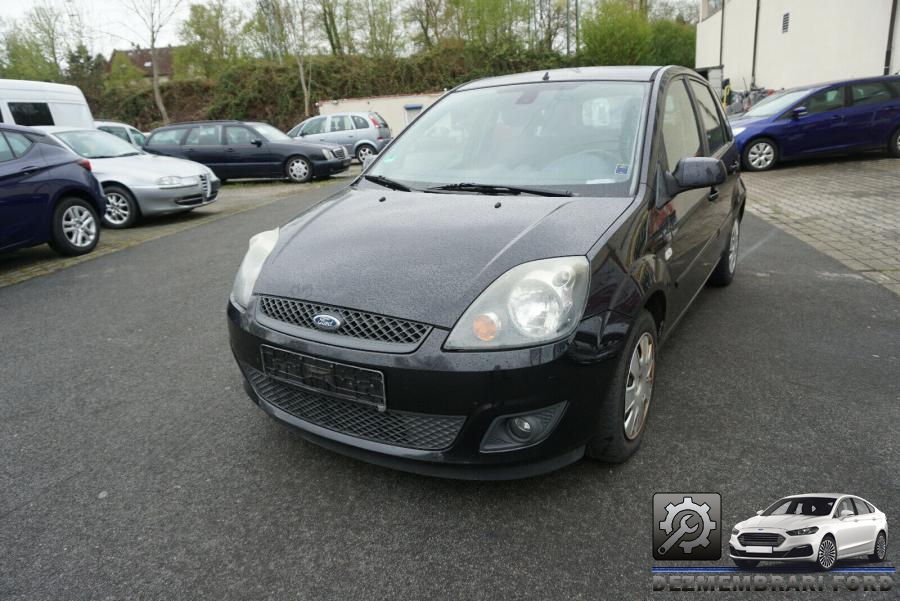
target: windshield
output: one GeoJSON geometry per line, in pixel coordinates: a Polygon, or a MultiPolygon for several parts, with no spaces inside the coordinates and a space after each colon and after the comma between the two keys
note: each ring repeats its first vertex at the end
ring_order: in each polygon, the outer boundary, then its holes
{"type": "Polygon", "coordinates": [[[810,93],[811,89],[804,89],[800,90],[794,90],[775,93],[759,102],[742,116],[758,118],[772,116],[780,113],[786,110],[806,95],[810,93]]]}
{"type": "Polygon", "coordinates": [[[88,159],[111,158],[141,154],[131,144],[114,135],[98,130],[72,131],[54,134],[79,155],[88,159]]]}
{"type": "Polygon", "coordinates": [[[637,159],[649,84],[634,82],[592,82],[539,83],[485,88],[453,93],[446,96],[408,127],[366,174],[387,178],[415,189],[462,183],[496,186],[532,187],[587,196],[623,196],[631,193],[632,183],[638,171],[637,159]]]}
{"type": "Polygon", "coordinates": [[[291,142],[293,139],[273,126],[263,123],[249,123],[253,128],[269,142],[281,142],[286,141],[291,142]]]}
{"type": "Polygon", "coordinates": [[[762,516],[779,515],[794,515],[817,516],[825,516],[831,513],[835,500],[834,498],[822,497],[799,497],[780,500],[763,512],[762,516]]]}

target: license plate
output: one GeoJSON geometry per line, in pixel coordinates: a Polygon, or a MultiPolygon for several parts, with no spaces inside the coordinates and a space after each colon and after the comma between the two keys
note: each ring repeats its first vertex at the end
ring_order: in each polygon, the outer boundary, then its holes
{"type": "Polygon", "coordinates": [[[757,546],[748,546],[745,551],[752,553],[762,553],[771,554],[773,551],[773,547],[757,546]]]}
{"type": "Polygon", "coordinates": [[[383,373],[378,371],[334,362],[262,345],[261,349],[263,368],[266,375],[296,386],[346,400],[374,406],[380,411],[386,411],[386,404],[383,373]]]}

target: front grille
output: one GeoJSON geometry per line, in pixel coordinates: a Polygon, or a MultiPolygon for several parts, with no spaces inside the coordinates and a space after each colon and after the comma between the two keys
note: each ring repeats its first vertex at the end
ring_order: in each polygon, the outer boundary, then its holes
{"type": "Polygon", "coordinates": [[[203,204],[204,200],[203,196],[197,195],[183,197],[175,201],[175,203],[182,206],[187,206],[203,204]]]}
{"type": "Polygon", "coordinates": [[[416,322],[355,310],[266,295],[260,295],[259,307],[262,314],[272,319],[310,330],[318,331],[312,319],[317,315],[324,313],[338,317],[342,322],[340,328],[328,333],[364,340],[405,346],[418,345],[431,330],[431,326],[416,322]]]}
{"type": "Polygon", "coordinates": [[[739,535],[738,538],[739,542],[744,546],[769,546],[776,547],[781,545],[785,540],[783,536],[775,533],[769,533],[761,532],[759,533],[744,533],[739,535]]]}
{"type": "Polygon", "coordinates": [[[390,445],[425,450],[439,450],[449,447],[456,438],[465,420],[464,416],[431,415],[389,410],[381,412],[372,406],[339,399],[286,384],[269,377],[262,372],[244,364],[243,369],[255,391],[262,399],[299,419],[330,430],[359,438],[390,445]]]}
{"type": "Polygon", "coordinates": [[[209,196],[211,191],[209,179],[207,175],[201,173],[200,179],[202,191],[202,195],[204,198],[209,196]]]}

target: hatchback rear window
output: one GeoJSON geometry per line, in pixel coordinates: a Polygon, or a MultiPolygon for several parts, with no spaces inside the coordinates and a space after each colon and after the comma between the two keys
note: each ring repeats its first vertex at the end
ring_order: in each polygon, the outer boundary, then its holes
{"type": "Polygon", "coordinates": [[[182,128],[177,128],[160,131],[153,134],[151,136],[147,143],[148,146],[171,145],[179,145],[186,129],[182,128]]]}
{"type": "Polygon", "coordinates": [[[10,102],[8,106],[15,122],[20,125],[31,126],[41,126],[54,125],[54,121],[51,112],[47,103],[36,103],[10,102]]]}
{"type": "Polygon", "coordinates": [[[373,113],[375,112],[369,114],[375,119],[379,126],[380,127],[385,127],[383,128],[389,127],[387,123],[384,119],[379,113],[373,113]]]}

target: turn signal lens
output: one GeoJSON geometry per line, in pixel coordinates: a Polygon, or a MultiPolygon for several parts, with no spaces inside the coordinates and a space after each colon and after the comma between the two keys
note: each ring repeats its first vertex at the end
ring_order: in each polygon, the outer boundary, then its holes
{"type": "Polygon", "coordinates": [[[497,335],[500,325],[498,317],[493,313],[477,315],[473,323],[473,331],[476,337],[480,340],[487,342],[495,339],[497,335]]]}

